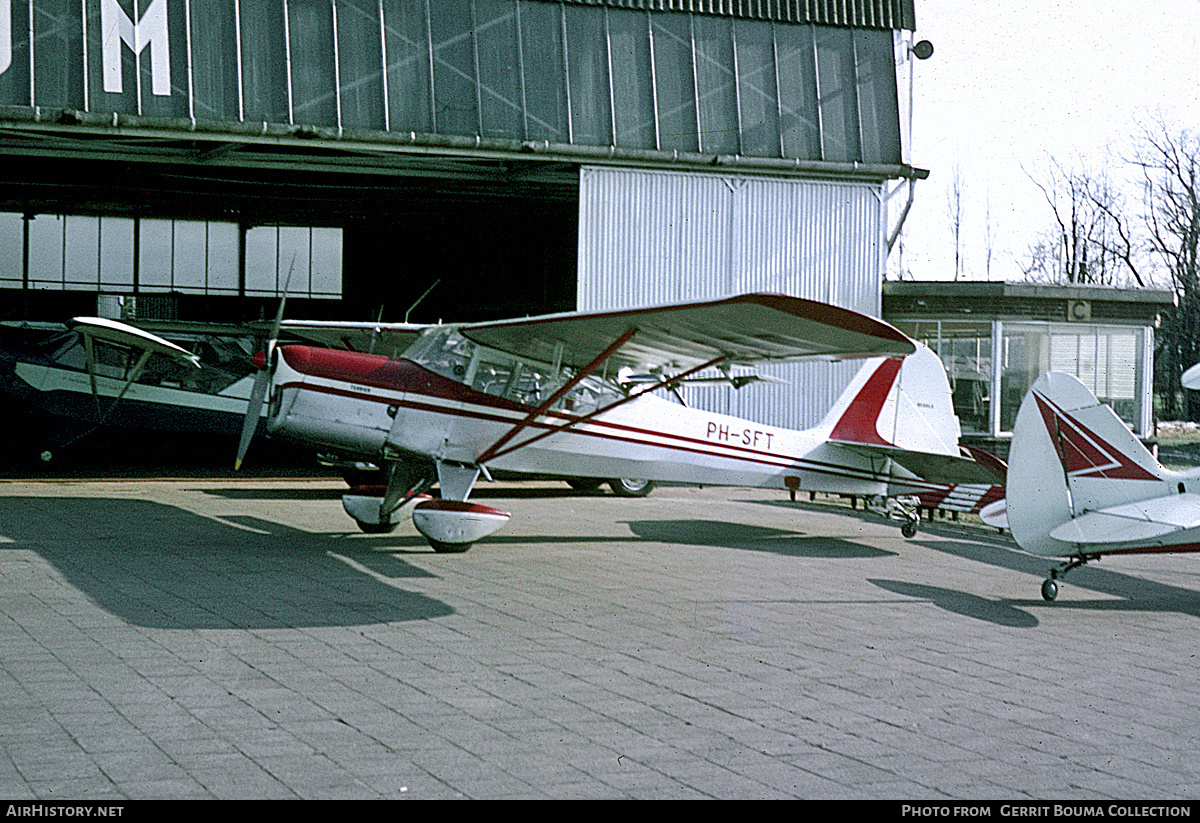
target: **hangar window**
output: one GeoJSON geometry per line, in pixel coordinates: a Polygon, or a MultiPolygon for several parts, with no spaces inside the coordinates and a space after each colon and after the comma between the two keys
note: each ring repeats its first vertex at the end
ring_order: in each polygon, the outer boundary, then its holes
{"type": "Polygon", "coordinates": [[[286,285],[289,294],[335,298],[341,295],[342,238],[341,229],[298,227],[257,227],[246,230],[245,238],[245,290],[248,295],[280,295],[286,285]]]}
{"type": "Polygon", "coordinates": [[[21,288],[23,284],[23,268],[24,222],[21,214],[11,213],[0,213],[0,288],[21,288]]]}
{"type": "Polygon", "coordinates": [[[991,431],[992,397],[992,323],[988,321],[979,322],[934,320],[899,324],[907,334],[926,345],[939,355],[946,369],[952,392],[953,405],[963,431],[971,433],[987,433],[991,431]]]}
{"type": "Polygon", "coordinates": [[[169,292],[236,295],[238,291],[237,226],[229,223],[157,219],[143,219],[140,226],[139,241],[139,290],[147,292],[169,292]]]}
{"type": "Polygon", "coordinates": [[[1063,371],[1078,377],[1134,431],[1142,433],[1148,421],[1142,387],[1150,328],[1078,323],[1067,324],[1036,322],[923,320],[917,321],[896,321],[897,328],[936,351],[945,365],[953,394],[954,407],[964,434],[1010,435],[1022,400],[1034,381],[1047,370],[1063,371]]]}
{"type": "Polygon", "coordinates": [[[340,298],[342,290],[342,229],[318,227],[257,227],[246,229],[244,242],[240,226],[227,222],[75,215],[36,215],[26,219],[15,213],[0,213],[0,287],[121,293],[178,293],[183,294],[273,296],[281,294],[286,283],[290,294],[311,298],[340,298]]]}
{"type": "Polygon", "coordinates": [[[1050,370],[1063,371],[1076,376],[1135,431],[1140,428],[1141,410],[1140,393],[1144,329],[1134,327],[1120,327],[1085,324],[1024,324],[1008,323],[1004,326],[1001,379],[1001,426],[1003,431],[1011,431],[1022,398],[1039,375],[1050,370]]]}

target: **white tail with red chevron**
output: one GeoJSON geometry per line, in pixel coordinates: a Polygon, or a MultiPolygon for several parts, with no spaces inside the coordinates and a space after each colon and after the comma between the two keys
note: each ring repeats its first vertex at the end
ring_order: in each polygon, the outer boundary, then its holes
{"type": "Polygon", "coordinates": [[[1027,394],[1017,415],[1008,465],[1007,517],[1014,538],[1023,549],[1035,555],[1072,558],[1063,568],[1054,572],[1043,588],[1043,595],[1052,600],[1057,591],[1055,580],[1069,569],[1105,554],[1200,551],[1200,470],[1178,472],[1164,469],[1110,408],[1101,403],[1081,381],[1067,373],[1049,372],[1037,380],[1027,394]]]}

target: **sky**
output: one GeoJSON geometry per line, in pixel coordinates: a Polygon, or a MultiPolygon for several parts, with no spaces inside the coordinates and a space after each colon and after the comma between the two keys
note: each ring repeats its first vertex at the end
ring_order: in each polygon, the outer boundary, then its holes
{"type": "Polygon", "coordinates": [[[1044,173],[1051,157],[1063,163],[1124,174],[1141,124],[1158,115],[1174,126],[1200,130],[1200,0],[1091,0],[1085,3],[1020,0],[969,4],[958,0],[915,0],[917,26],[914,40],[930,40],[936,49],[931,59],[915,62],[911,164],[930,171],[929,179],[917,183],[915,201],[904,228],[903,250],[895,249],[889,262],[890,277],[901,266],[907,279],[948,280],[954,277],[954,244],[947,209],[949,183],[958,167],[964,202],[962,279],[1023,281],[1021,264],[1036,236],[1054,220],[1051,210],[1028,174],[1044,173]],[[990,272],[986,262],[987,225],[993,234],[990,272]]]}

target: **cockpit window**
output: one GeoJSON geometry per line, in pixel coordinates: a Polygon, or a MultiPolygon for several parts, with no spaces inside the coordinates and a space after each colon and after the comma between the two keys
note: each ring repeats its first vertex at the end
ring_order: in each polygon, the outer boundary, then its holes
{"type": "Polygon", "coordinates": [[[452,329],[435,329],[424,333],[404,356],[409,359],[440,375],[459,381],[464,380],[476,346],[452,329]]]}
{"type": "MultiPolygon", "coordinates": [[[[212,394],[217,394],[253,372],[254,368],[248,351],[249,343],[236,339],[228,339],[205,335],[168,336],[171,341],[200,356],[201,366],[199,370],[186,366],[160,355],[150,356],[135,382],[142,385],[154,385],[212,394]]],[[[93,344],[96,375],[125,381],[141,355],[141,350],[118,346],[96,339],[93,344]]],[[[86,372],[88,368],[86,348],[81,335],[75,332],[68,332],[50,339],[44,344],[51,360],[57,367],[86,372]]]]}
{"type": "MultiPolygon", "coordinates": [[[[407,358],[441,375],[468,385],[477,391],[528,406],[536,406],[544,402],[571,376],[569,370],[563,369],[556,375],[552,366],[518,359],[504,353],[477,346],[453,329],[439,329],[429,332],[409,350],[407,358]]],[[[601,380],[589,376],[556,402],[554,408],[577,414],[587,414],[621,396],[617,390],[601,380]]]]}

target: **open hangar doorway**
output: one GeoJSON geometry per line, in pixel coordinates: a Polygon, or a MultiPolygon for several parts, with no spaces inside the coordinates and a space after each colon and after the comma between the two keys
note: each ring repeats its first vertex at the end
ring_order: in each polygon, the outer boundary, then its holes
{"type": "MultiPolygon", "coordinates": [[[[150,158],[88,156],[67,151],[25,157],[0,177],[0,212],[10,217],[6,270],[0,277],[5,297],[0,321],[62,322],[75,314],[95,314],[101,293],[170,300],[170,319],[192,322],[240,323],[273,316],[287,277],[287,255],[279,252],[280,283],[264,291],[260,262],[245,251],[247,233],[261,227],[313,227],[337,232],[337,287],[316,299],[292,282],[287,313],[292,318],[429,322],[492,319],[573,309],[575,302],[578,232],[578,167],[562,165],[549,169],[502,162],[440,160],[399,164],[386,157],[333,162],[318,156],[254,155],[247,151],[231,152],[224,163],[199,160],[183,149],[175,156],[160,151],[150,158]],[[101,273],[95,282],[46,283],[35,275],[43,251],[17,223],[65,217],[122,221],[127,226],[126,253],[116,255],[124,271],[101,273]],[[138,238],[149,220],[218,222],[234,235],[229,253],[238,272],[220,284],[168,288],[145,277],[155,262],[138,238]]],[[[68,248],[63,268],[72,266],[68,248]]]]}
{"type": "MultiPolygon", "coordinates": [[[[563,165],[550,171],[495,162],[405,162],[403,171],[387,158],[360,158],[348,169],[344,158],[252,157],[249,149],[225,153],[226,164],[199,161],[183,149],[175,161],[158,151],[152,159],[63,152],[27,154],[0,176],[0,212],[9,215],[10,241],[26,245],[10,251],[0,317],[7,325],[60,324],[74,316],[99,314],[102,296],[121,294],[137,297],[135,322],[151,319],[236,325],[273,317],[279,305],[280,292],[247,291],[247,255],[237,253],[241,269],[234,289],[162,291],[138,281],[139,254],[131,253],[122,284],[35,283],[26,275],[38,266],[38,250],[27,242],[32,221],[64,222],[63,215],[87,221],[114,220],[132,228],[133,245],[151,221],[219,222],[232,228],[244,247],[247,233],[261,226],[320,227],[336,230],[340,239],[340,279],[337,293],[318,298],[292,292],[285,309],[293,319],[452,322],[519,316],[574,309],[578,235],[578,169],[563,165]],[[145,310],[169,302],[169,316],[154,317],[145,310]]],[[[78,448],[92,447],[91,463],[109,468],[137,464],[137,454],[169,453],[184,464],[179,439],[169,434],[150,443],[144,430],[82,440],[78,448]]],[[[35,432],[28,410],[0,397],[0,417],[11,430],[35,432]]],[[[192,462],[222,466],[232,463],[233,445],[196,446],[192,462]]],[[[19,462],[9,449],[0,450],[0,471],[26,469],[32,461],[22,452],[19,462]]],[[[291,462],[286,451],[271,458],[291,462]]]]}
{"type": "MultiPolygon", "coordinates": [[[[399,210],[385,216],[365,217],[346,226],[344,236],[344,294],[336,309],[340,319],[427,322],[461,322],[541,314],[575,309],[576,293],[577,205],[570,202],[448,197],[426,194],[408,199],[399,210]]],[[[309,300],[303,308],[327,314],[334,308],[309,300]]]]}

